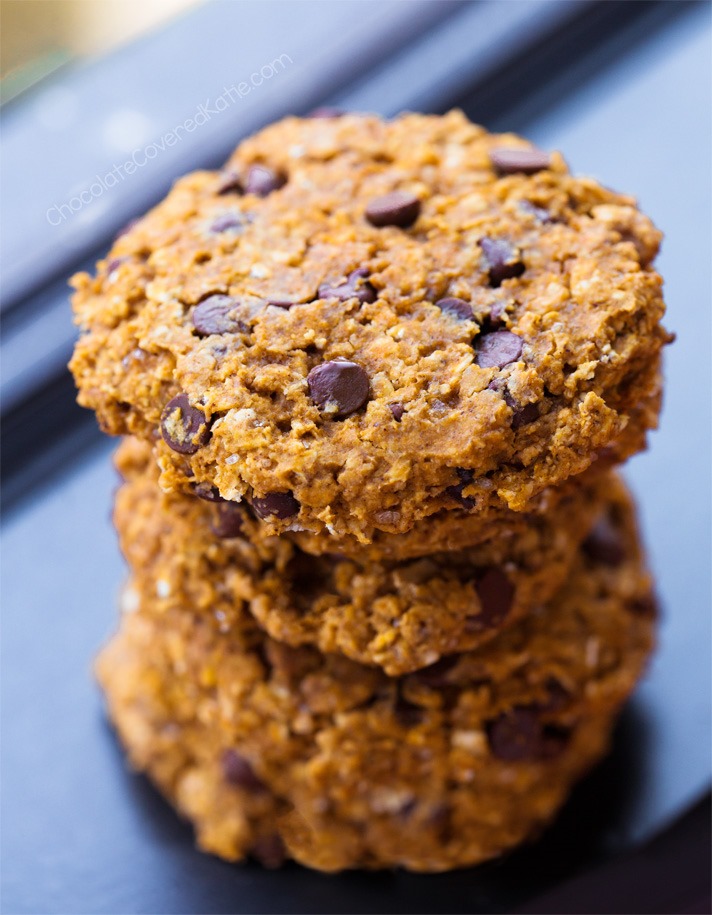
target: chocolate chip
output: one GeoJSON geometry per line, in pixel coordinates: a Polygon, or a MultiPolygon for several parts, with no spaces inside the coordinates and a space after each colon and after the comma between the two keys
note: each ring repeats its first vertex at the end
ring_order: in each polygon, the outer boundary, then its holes
{"type": "Polygon", "coordinates": [[[645,618],[655,619],[658,615],[658,606],[656,598],[653,594],[648,594],[641,597],[635,598],[627,602],[626,606],[629,611],[635,615],[645,618]]]}
{"type": "Polygon", "coordinates": [[[501,300],[496,300],[489,305],[489,310],[478,315],[474,318],[480,323],[480,334],[487,334],[504,327],[508,305],[507,301],[501,300]]]}
{"type": "Polygon", "coordinates": [[[284,520],[297,515],[300,509],[300,504],[290,491],[284,492],[272,492],[268,493],[263,497],[254,497],[252,501],[252,507],[259,518],[263,520],[273,517],[279,520],[284,520]]]}
{"type": "Polygon", "coordinates": [[[553,223],[554,219],[550,213],[545,209],[535,204],[528,200],[520,200],[518,206],[521,211],[530,215],[538,222],[542,224],[553,223]]]}
{"type": "Polygon", "coordinates": [[[262,165],[254,165],[249,169],[246,180],[244,183],[244,192],[254,194],[260,197],[265,197],[284,186],[286,182],[286,176],[282,173],[262,165]]]}
{"type": "Polygon", "coordinates": [[[307,381],[310,397],[316,404],[333,418],[343,418],[352,414],[363,406],[369,395],[369,379],[363,368],[352,362],[344,360],[333,360],[319,365],[312,369],[307,376],[307,381]]]}
{"type": "Polygon", "coordinates": [[[116,257],[111,259],[107,262],[106,269],[107,275],[109,275],[119,268],[123,264],[129,261],[129,257],[116,257]]]}
{"type": "Polygon", "coordinates": [[[431,811],[427,819],[427,825],[434,831],[437,836],[439,844],[444,845],[451,841],[453,837],[452,808],[444,803],[439,803],[431,811]]]}
{"type": "Polygon", "coordinates": [[[508,241],[504,239],[498,239],[483,237],[479,242],[488,266],[488,274],[490,285],[498,288],[504,280],[521,276],[525,269],[519,250],[508,241]]]}
{"type": "Polygon", "coordinates": [[[256,774],[248,760],[242,755],[231,749],[227,749],[222,753],[221,762],[224,779],[233,786],[242,788],[250,792],[261,792],[266,790],[266,786],[256,774]]]}
{"type": "Polygon", "coordinates": [[[246,325],[234,316],[234,309],[240,305],[239,300],[228,295],[216,294],[206,298],[197,305],[193,311],[192,318],[192,324],[200,337],[216,334],[234,333],[240,331],[245,332],[247,329],[246,325]]]}
{"type": "Polygon", "coordinates": [[[239,175],[238,173],[232,170],[226,170],[221,173],[216,190],[218,195],[235,192],[236,193],[242,193],[243,190],[239,175]]]}
{"type": "Polygon", "coordinates": [[[475,341],[476,353],[476,364],[483,368],[488,368],[492,367],[501,368],[520,359],[523,347],[523,340],[511,331],[502,330],[482,335],[475,341]]]}
{"type": "Polygon", "coordinates": [[[536,403],[529,403],[519,407],[513,407],[513,414],[511,424],[512,429],[516,431],[524,426],[528,425],[535,421],[539,418],[539,405],[536,403]]]}
{"type": "Polygon", "coordinates": [[[283,865],[286,859],[286,850],[283,841],[277,833],[272,835],[262,836],[256,841],[251,850],[252,855],[265,867],[271,869],[278,868],[283,865]]]}
{"type": "Polygon", "coordinates": [[[506,388],[506,384],[499,375],[488,384],[487,389],[501,393],[506,404],[512,411],[511,427],[515,431],[522,427],[535,421],[540,416],[540,408],[538,403],[529,403],[521,405],[515,400],[506,388]]]}
{"type": "Polygon", "coordinates": [[[374,302],[378,296],[375,289],[367,279],[369,275],[368,269],[363,267],[355,270],[349,274],[346,280],[337,285],[327,282],[321,284],[318,288],[318,299],[325,299],[335,298],[341,301],[346,301],[352,298],[357,298],[360,303],[364,304],[374,302]]]}
{"type": "Polygon", "coordinates": [[[192,489],[194,495],[202,500],[214,503],[219,503],[224,501],[216,487],[204,482],[203,482],[193,484],[192,489]]]}
{"type": "Polygon", "coordinates": [[[489,722],[486,729],[491,753],[499,759],[512,762],[550,759],[559,754],[565,747],[569,737],[569,732],[560,728],[543,724],[536,709],[525,706],[519,706],[489,722]]]}
{"type": "Polygon", "coordinates": [[[464,508],[470,509],[476,507],[476,501],[469,497],[463,496],[463,491],[474,479],[472,471],[462,468],[456,468],[456,473],[460,481],[458,484],[451,486],[446,489],[446,493],[456,500],[464,508]]]}
{"type": "Polygon", "coordinates": [[[230,539],[239,536],[242,532],[244,520],[244,510],[241,506],[228,502],[223,502],[217,505],[215,515],[211,524],[211,530],[219,539],[230,539]]]}
{"type": "Polygon", "coordinates": [[[417,680],[425,685],[435,688],[442,688],[449,684],[448,674],[457,664],[459,660],[459,655],[449,655],[440,658],[437,662],[417,671],[414,675],[417,680]]]}
{"type": "Polygon", "coordinates": [[[241,231],[248,221],[242,214],[226,212],[221,214],[210,224],[209,229],[210,233],[221,233],[229,231],[241,231]]]}
{"type": "Polygon", "coordinates": [[[420,200],[414,194],[396,191],[369,201],[366,210],[366,218],[374,227],[394,226],[405,228],[410,227],[418,218],[421,206],[420,200]]]}
{"type": "Polygon", "coordinates": [[[490,150],[490,159],[493,166],[500,175],[507,175],[516,173],[533,174],[544,169],[549,168],[551,163],[550,154],[535,147],[525,148],[499,147],[490,150]]]}
{"type": "Polygon", "coordinates": [[[475,583],[475,589],[480,600],[481,610],[477,616],[468,618],[468,624],[478,630],[492,628],[501,624],[508,615],[513,603],[515,592],[514,586],[505,573],[499,567],[491,567],[478,577],[475,583]]]}
{"type": "Polygon", "coordinates": [[[308,118],[313,119],[333,119],[341,117],[346,113],[343,110],[336,107],[328,106],[320,106],[310,111],[307,115],[308,118]]]}
{"type": "Polygon", "coordinates": [[[471,305],[463,299],[452,297],[448,297],[438,300],[435,304],[445,313],[461,320],[473,320],[473,311],[471,305]]]}
{"type": "Polygon", "coordinates": [[[164,440],[171,449],[179,453],[188,455],[196,453],[200,447],[206,444],[210,437],[210,428],[204,413],[199,409],[191,405],[187,394],[179,394],[170,400],[164,409],[161,418],[161,433],[164,440]]]}
{"type": "Polygon", "coordinates": [[[595,562],[611,567],[618,567],[624,560],[626,555],[621,535],[608,518],[603,516],[596,524],[585,540],[582,548],[586,555],[595,562]]]}
{"type": "Polygon", "coordinates": [[[405,411],[403,404],[398,402],[388,404],[391,414],[396,422],[400,422],[405,411]]]}

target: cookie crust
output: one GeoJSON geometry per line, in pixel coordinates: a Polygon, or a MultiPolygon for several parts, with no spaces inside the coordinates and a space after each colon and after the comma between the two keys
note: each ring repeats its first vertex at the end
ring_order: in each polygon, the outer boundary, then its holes
{"type": "Polygon", "coordinates": [[[649,578],[642,565],[628,497],[620,502],[612,520],[625,545],[621,560],[611,563],[611,553],[590,545],[580,553],[568,584],[551,603],[479,648],[399,679],[341,657],[283,645],[262,634],[243,605],[219,604],[212,611],[161,600],[139,576],[127,587],[120,630],[101,654],[96,668],[113,720],[136,768],[147,773],[183,815],[194,823],[199,847],[234,862],[251,855],[274,867],[288,857],[324,871],[399,866],[418,871],[438,871],[474,864],[498,855],[537,832],[553,817],[575,781],[605,752],[616,713],[641,674],[653,644],[654,617],[649,578]]]}
{"type": "Polygon", "coordinates": [[[630,199],[569,173],[559,154],[550,155],[547,168],[507,173],[496,151],[527,147],[516,135],[490,135],[456,111],[444,116],[405,115],[387,123],[371,116],[307,119],[287,118],[242,143],[221,173],[198,172],[179,181],[166,199],[118,240],[95,276],[77,275],[74,308],[83,332],[71,364],[83,404],[96,410],[105,431],[135,434],[153,442],[165,488],[192,490],[196,485],[215,486],[225,499],[257,501],[289,493],[297,509],[267,512],[263,520],[273,531],[298,530],[370,540],[376,531],[407,532],[420,519],[452,507],[452,490],[464,481],[479,509],[527,511],[541,491],[581,472],[621,438],[639,404],[651,398],[651,372],[663,344],[661,279],[651,266],[661,235],[630,199]],[[381,198],[396,191],[412,199],[384,204],[381,198]],[[184,410],[166,408],[184,395],[184,410]]]}
{"type": "Polygon", "coordinates": [[[381,668],[394,677],[431,665],[445,654],[476,648],[551,599],[566,578],[580,546],[596,519],[611,511],[623,497],[622,483],[608,473],[563,498],[548,514],[528,518],[527,526],[466,549],[403,560],[374,559],[370,554],[349,558],[334,552],[313,557],[284,537],[261,537],[261,525],[249,521],[242,507],[208,503],[179,493],[163,494],[157,486],[157,472],[147,445],[131,439],[120,447],[115,463],[127,481],[116,495],[115,521],[124,553],[144,588],[153,590],[164,607],[178,602],[210,613],[224,604],[245,605],[269,635],[292,646],[309,645],[381,668]],[[255,539],[250,538],[250,529],[259,531],[255,539]]]}

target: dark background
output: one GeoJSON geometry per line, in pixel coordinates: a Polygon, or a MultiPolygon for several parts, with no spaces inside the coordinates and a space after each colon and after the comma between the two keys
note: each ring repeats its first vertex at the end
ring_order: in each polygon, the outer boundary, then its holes
{"type": "Polygon", "coordinates": [[[222,2],[205,5],[98,61],[67,67],[2,108],[3,155],[2,220],[3,273],[2,404],[3,437],[2,628],[2,908],[7,913],[451,912],[709,912],[710,660],[710,4],[688,2],[500,0],[489,2],[222,2]],[[613,754],[578,790],[556,825],[535,845],[485,867],[435,877],[357,873],[330,878],[292,866],[278,873],[227,865],[193,851],[191,834],[143,779],[129,773],[104,717],[90,671],[94,652],[114,627],[116,598],[123,571],[108,518],[115,479],[108,457],[114,444],[101,439],[92,417],[75,406],[66,364],[73,338],[65,278],[103,253],[118,227],[159,199],[176,176],[193,167],[217,165],[243,135],[286,112],[301,113],[322,102],[392,114],[404,108],[440,111],[456,105],[490,128],[521,131],[541,146],[563,150],[572,168],[634,195],[667,235],[659,265],[666,280],[667,324],[679,337],[666,354],[666,408],[649,452],[633,460],[625,472],[641,503],[643,527],[664,610],[660,651],[620,726],[613,754]],[[50,226],[45,213],[127,157],[121,142],[148,143],[192,114],[196,106],[285,52],[293,62],[267,83],[60,226],[50,226]]]}

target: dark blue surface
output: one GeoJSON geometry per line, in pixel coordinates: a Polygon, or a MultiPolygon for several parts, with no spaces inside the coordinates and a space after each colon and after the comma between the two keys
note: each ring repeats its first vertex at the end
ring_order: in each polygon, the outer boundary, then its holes
{"type": "MultiPolygon", "coordinates": [[[[251,866],[232,867],[193,851],[191,834],[142,778],[130,774],[107,726],[90,672],[95,649],[113,628],[116,598],[123,571],[108,518],[115,476],[108,462],[109,442],[67,461],[66,472],[36,499],[28,499],[6,520],[2,547],[2,911],[20,913],[437,912],[507,912],[605,857],[622,853],[664,828],[709,788],[710,780],[710,285],[710,19],[708,6],[699,6],[635,44],[618,35],[623,50],[597,67],[568,72],[569,87],[554,83],[513,110],[511,128],[526,130],[537,143],[563,148],[572,167],[640,196],[643,206],[667,233],[660,267],[665,276],[670,326],[679,336],[666,355],[667,393],[661,431],[652,437],[650,452],[633,460],[627,473],[641,502],[644,531],[660,590],[664,614],[660,651],[619,730],[613,755],[579,790],[554,828],[536,845],[486,867],[432,878],[395,874],[323,876],[292,866],[275,875],[251,866]]],[[[366,80],[343,101],[352,107],[380,108],[386,83],[366,80]]],[[[400,80],[426,53],[427,41],[413,59],[406,54],[391,64],[400,80]]],[[[467,111],[476,117],[481,98],[463,97],[467,111]]],[[[447,32],[432,36],[448,45],[447,32]]]]}

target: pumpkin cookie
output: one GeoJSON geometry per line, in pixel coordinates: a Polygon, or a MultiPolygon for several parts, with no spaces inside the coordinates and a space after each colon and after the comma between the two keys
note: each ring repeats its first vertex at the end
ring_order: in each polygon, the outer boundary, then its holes
{"type": "Polygon", "coordinates": [[[382,668],[390,675],[400,675],[432,664],[445,654],[474,648],[548,601],[563,583],[581,543],[597,517],[613,510],[621,496],[621,484],[609,473],[560,500],[548,514],[533,516],[525,528],[471,547],[407,560],[376,560],[371,557],[348,557],[337,554],[309,555],[285,537],[263,537],[261,527],[238,505],[206,502],[178,493],[163,494],[157,484],[158,473],[147,444],[128,439],[119,449],[116,466],[128,481],[117,494],[115,520],[124,552],[142,588],[154,591],[156,601],[165,608],[177,603],[210,613],[223,605],[246,606],[269,635],[290,645],[310,645],[382,668]]]}
{"type": "Polygon", "coordinates": [[[251,855],[271,867],[289,858],[325,871],[399,866],[418,871],[439,871],[473,864],[497,856],[538,831],[555,815],[573,784],[606,751],[615,717],[643,670],[654,639],[654,609],[649,578],[642,565],[629,499],[618,489],[609,515],[583,544],[567,584],[552,601],[476,650],[449,656],[430,667],[397,679],[339,656],[280,644],[260,631],[248,611],[248,601],[216,600],[211,606],[186,603],[184,593],[167,600],[150,577],[138,574],[124,593],[124,615],[118,633],[100,655],[97,668],[113,720],[136,768],[147,773],[183,815],[194,823],[199,847],[234,862],[251,855]]]}
{"type": "Polygon", "coordinates": [[[406,533],[420,520],[453,507],[453,492],[472,502],[481,518],[501,510],[529,511],[540,493],[584,471],[603,450],[613,455],[632,423],[645,419],[618,459],[636,449],[658,412],[651,408],[633,418],[641,404],[654,402],[659,351],[669,337],[662,327],[661,279],[652,266],[661,235],[630,199],[585,178],[572,177],[559,153],[542,153],[512,134],[492,135],[454,111],[442,117],[408,114],[387,122],[371,116],[283,120],[242,143],[221,172],[197,172],[179,181],[165,200],[118,239],[95,276],[77,275],[74,307],[83,332],[71,363],[82,404],[96,410],[102,427],[113,434],[135,434],[153,443],[165,488],[215,488],[227,501],[247,500],[271,532],[303,531],[368,541],[380,532],[406,533]]]}

